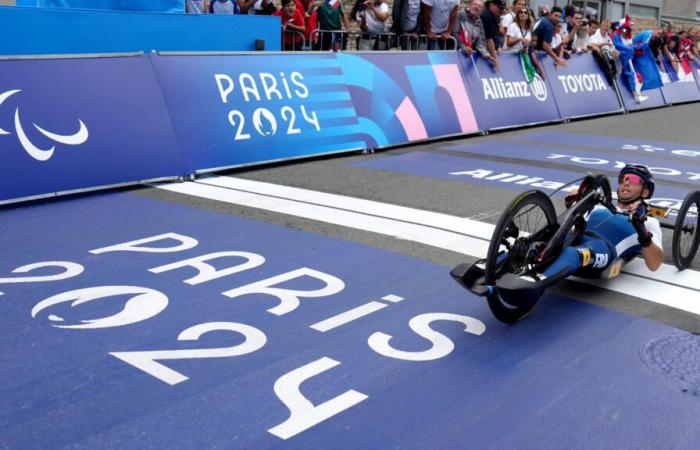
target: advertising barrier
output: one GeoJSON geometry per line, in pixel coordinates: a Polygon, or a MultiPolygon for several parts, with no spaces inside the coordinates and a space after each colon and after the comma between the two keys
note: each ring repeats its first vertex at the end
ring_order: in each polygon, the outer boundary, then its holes
{"type": "Polygon", "coordinates": [[[618,64],[618,73],[616,83],[618,87],[618,91],[623,102],[626,111],[641,110],[664,106],[666,103],[660,88],[650,89],[641,91],[642,96],[646,98],[638,104],[635,100],[634,96],[627,86],[624,75],[622,73],[618,64]]]}
{"type": "MultiPolygon", "coordinates": [[[[548,80],[526,81],[518,55],[504,53],[499,73],[483,60],[472,60],[459,52],[251,53],[150,55],[12,59],[0,60],[0,162],[7,173],[0,182],[0,203],[157,179],[177,177],[229,168],[326,154],[376,148],[469,133],[620,111],[618,97],[590,55],[575,56],[566,68],[555,69],[550,59],[542,59],[548,80]]],[[[618,89],[626,107],[632,110],[664,105],[668,102],[700,99],[697,78],[642,93],[649,98],[637,105],[627,88],[618,89]]],[[[675,177],[684,174],[682,167],[669,167],[675,177]]]]}
{"type": "Polygon", "coordinates": [[[420,52],[403,53],[392,52],[388,53],[338,53],[337,56],[363,132],[367,148],[374,148],[451,135],[474,133],[479,131],[460,66],[458,55],[454,52],[420,52]]]}
{"type": "Polygon", "coordinates": [[[291,58],[286,54],[198,55],[151,56],[181,145],[188,153],[188,168],[193,172],[204,172],[224,168],[343,151],[382,147],[426,139],[479,131],[460,70],[456,53],[365,54],[361,53],[310,53],[291,58]]]}
{"type": "Polygon", "coordinates": [[[291,57],[287,54],[194,55],[163,56],[152,55],[152,61],[168,107],[179,142],[187,153],[188,171],[193,172],[204,172],[223,168],[340,151],[365,148],[365,138],[338,60],[333,52],[291,57]]]}
{"type": "Polygon", "coordinates": [[[473,108],[477,113],[477,121],[481,130],[487,130],[556,121],[561,119],[548,83],[537,76],[531,84],[526,81],[521,65],[520,58],[517,54],[504,54],[500,56],[501,70],[497,73],[488,62],[476,56],[472,59],[459,52],[473,108]]]}
{"type": "Polygon", "coordinates": [[[544,68],[554,99],[562,119],[617,112],[623,111],[619,101],[615,86],[607,81],[602,70],[590,54],[575,54],[567,62],[567,67],[555,67],[553,60],[549,58],[540,58],[541,63],[544,68]]]}
{"type": "Polygon", "coordinates": [[[661,87],[661,91],[665,101],[668,104],[690,102],[700,100],[700,90],[696,81],[695,70],[693,70],[681,81],[677,81],[666,84],[661,87]]]}
{"type": "Polygon", "coordinates": [[[3,175],[0,179],[0,204],[13,199],[29,198],[51,194],[183,175],[183,164],[160,92],[148,58],[141,56],[108,58],[0,60],[0,158],[3,175]]]}

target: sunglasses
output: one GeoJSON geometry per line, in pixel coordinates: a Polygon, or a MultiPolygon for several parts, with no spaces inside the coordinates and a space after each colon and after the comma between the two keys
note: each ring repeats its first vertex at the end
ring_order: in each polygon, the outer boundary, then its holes
{"type": "Polygon", "coordinates": [[[529,12],[527,11],[519,11],[518,14],[522,14],[529,15],[529,12]]]}
{"type": "Polygon", "coordinates": [[[631,185],[643,185],[643,180],[641,176],[634,174],[624,174],[624,175],[618,178],[618,180],[619,184],[623,184],[626,182],[631,185]]]}

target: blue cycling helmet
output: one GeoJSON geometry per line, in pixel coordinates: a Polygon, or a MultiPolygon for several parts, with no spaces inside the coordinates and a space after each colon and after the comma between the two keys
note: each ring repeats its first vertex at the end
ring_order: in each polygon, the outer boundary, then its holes
{"type": "MultiPolygon", "coordinates": [[[[648,194],[644,199],[648,199],[652,197],[654,192],[655,187],[655,183],[652,175],[648,168],[644,165],[638,164],[628,164],[622,168],[619,174],[618,179],[618,183],[624,174],[635,174],[641,177],[643,181],[643,188],[648,189],[648,194]]],[[[632,200],[636,202],[636,199],[632,200]]]]}

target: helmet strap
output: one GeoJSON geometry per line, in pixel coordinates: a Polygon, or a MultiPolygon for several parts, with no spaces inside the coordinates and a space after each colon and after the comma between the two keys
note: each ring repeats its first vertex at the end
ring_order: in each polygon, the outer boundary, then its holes
{"type": "Polygon", "coordinates": [[[641,194],[629,200],[623,200],[618,197],[618,202],[624,204],[622,205],[627,205],[631,204],[635,202],[641,198],[641,194]]]}

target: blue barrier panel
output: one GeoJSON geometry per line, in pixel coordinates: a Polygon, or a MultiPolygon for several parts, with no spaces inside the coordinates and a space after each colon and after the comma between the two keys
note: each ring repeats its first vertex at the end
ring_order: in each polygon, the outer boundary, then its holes
{"type": "Polygon", "coordinates": [[[0,180],[0,204],[15,199],[40,196],[48,194],[182,175],[183,165],[165,107],[148,59],[142,56],[117,58],[0,60],[0,83],[3,87],[0,97],[0,166],[4,170],[0,180]]]}
{"type": "Polygon", "coordinates": [[[558,109],[562,118],[570,118],[622,111],[614,85],[610,85],[606,79],[604,74],[595,60],[590,54],[577,54],[568,60],[568,66],[556,68],[551,58],[540,58],[558,109]]]}
{"type": "Polygon", "coordinates": [[[668,83],[661,87],[661,91],[665,101],[667,104],[682,103],[700,100],[700,90],[692,71],[684,81],[679,81],[668,83]]]}
{"type": "Polygon", "coordinates": [[[627,111],[648,109],[666,105],[660,88],[650,89],[641,91],[641,93],[646,99],[640,103],[636,102],[632,93],[627,86],[624,76],[619,71],[617,79],[618,90],[623,101],[624,106],[627,111]]]}
{"type": "Polygon", "coordinates": [[[0,55],[100,53],[118,53],[156,50],[165,51],[255,51],[255,39],[264,39],[266,50],[281,50],[279,17],[238,15],[230,16],[209,14],[203,15],[167,14],[114,11],[97,11],[50,8],[0,7],[0,55]]]}
{"type": "Polygon", "coordinates": [[[491,65],[482,59],[471,60],[460,52],[460,59],[462,63],[473,109],[476,113],[479,126],[482,130],[509,127],[547,122],[559,120],[560,116],[547,82],[537,78],[531,83],[526,82],[521,65],[519,56],[514,54],[501,54],[501,72],[495,72],[491,65]]]}
{"type": "Polygon", "coordinates": [[[164,12],[175,13],[184,13],[184,8],[185,0],[84,0],[34,0],[30,6],[89,9],[132,11],[164,12]]]}
{"type": "Polygon", "coordinates": [[[372,148],[458,134],[473,133],[479,131],[467,91],[456,52],[410,53],[341,53],[337,55],[362,128],[367,135],[367,147],[372,148]]]}
{"type": "Polygon", "coordinates": [[[291,56],[287,54],[208,55],[151,56],[167,103],[179,141],[193,172],[355,149],[365,148],[365,136],[358,118],[339,63],[334,53],[326,52],[291,56]]]}

